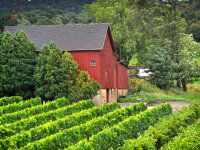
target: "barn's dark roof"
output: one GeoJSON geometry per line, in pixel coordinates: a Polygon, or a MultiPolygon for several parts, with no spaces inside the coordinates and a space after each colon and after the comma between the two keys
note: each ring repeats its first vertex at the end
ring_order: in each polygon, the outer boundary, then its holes
{"type": "Polygon", "coordinates": [[[36,45],[37,49],[38,52],[43,45],[44,44],[48,44],[51,42],[49,41],[54,41],[59,48],[65,51],[65,50],[69,51],[80,50],[99,50],[103,49],[103,46],[105,41],[106,35],[108,28],[109,25],[107,23],[104,23],[100,24],[77,24],[57,25],[43,25],[23,26],[6,26],[4,30],[4,32],[9,31],[13,36],[17,30],[18,31],[24,30],[32,42],[36,45]]]}

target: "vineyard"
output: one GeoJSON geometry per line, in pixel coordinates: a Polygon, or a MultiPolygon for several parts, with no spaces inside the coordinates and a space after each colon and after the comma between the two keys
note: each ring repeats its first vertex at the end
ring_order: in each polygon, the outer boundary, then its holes
{"type": "Polygon", "coordinates": [[[168,104],[163,104],[150,109],[147,109],[146,105],[142,103],[135,104],[124,108],[120,108],[119,104],[115,102],[97,106],[95,106],[93,100],[86,100],[71,104],[69,102],[66,98],[61,98],[42,104],[42,100],[39,98],[35,98],[28,100],[23,100],[23,98],[18,96],[14,96],[12,97],[5,97],[0,99],[0,149],[5,150],[9,149],[34,150],[40,149],[45,150],[59,149],[78,150],[105,150],[109,149],[122,150],[162,149],[160,150],[185,149],[192,149],[196,150],[200,148],[200,104],[196,103],[190,105],[190,106],[172,114],[172,107],[168,104]]]}

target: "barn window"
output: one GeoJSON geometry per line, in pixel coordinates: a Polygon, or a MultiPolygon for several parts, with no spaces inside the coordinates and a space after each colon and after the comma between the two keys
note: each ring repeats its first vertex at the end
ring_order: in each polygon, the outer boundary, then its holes
{"type": "Polygon", "coordinates": [[[90,66],[96,66],[96,60],[91,60],[90,62],[90,66]]]}

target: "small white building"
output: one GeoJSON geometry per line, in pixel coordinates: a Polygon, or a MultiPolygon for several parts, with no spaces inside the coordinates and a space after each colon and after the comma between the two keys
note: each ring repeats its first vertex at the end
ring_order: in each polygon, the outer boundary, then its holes
{"type": "Polygon", "coordinates": [[[151,76],[149,75],[153,73],[149,72],[148,73],[149,69],[145,68],[138,68],[138,72],[137,76],[140,78],[145,78],[151,76]]]}

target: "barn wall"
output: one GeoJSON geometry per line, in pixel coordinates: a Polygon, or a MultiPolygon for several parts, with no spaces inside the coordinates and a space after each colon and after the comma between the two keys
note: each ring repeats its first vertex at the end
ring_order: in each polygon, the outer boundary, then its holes
{"type": "Polygon", "coordinates": [[[116,57],[114,54],[114,50],[111,43],[111,36],[108,31],[106,37],[103,48],[100,52],[100,68],[101,84],[103,89],[106,89],[117,88],[116,65],[117,58],[116,57]]]}
{"type": "Polygon", "coordinates": [[[98,81],[101,85],[100,74],[100,60],[99,51],[73,51],[75,52],[70,52],[74,59],[79,65],[79,69],[81,70],[88,71],[88,72],[93,79],[98,81]],[[91,66],[90,61],[92,60],[96,60],[96,66],[91,66]]]}
{"type": "Polygon", "coordinates": [[[117,63],[117,88],[120,89],[128,89],[129,88],[128,79],[127,67],[126,67],[123,65],[119,63],[117,63]]]}

